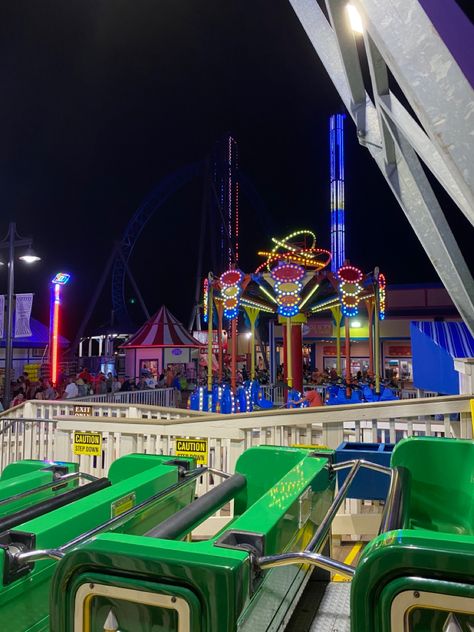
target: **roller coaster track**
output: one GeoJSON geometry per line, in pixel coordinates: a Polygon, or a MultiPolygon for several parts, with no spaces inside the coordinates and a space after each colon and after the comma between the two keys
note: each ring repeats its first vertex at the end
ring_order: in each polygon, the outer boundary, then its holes
{"type": "Polygon", "coordinates": [[[173,195],[193,178],[201,175],[204,163],[197,162],[179,169],[163,179],[152,191],[133,215],[129,221],[123,236],[118,246],[123,256],[117,255],[114,260],[112,271],[112,306],[115,321],[125,328],[131,324],[126,305],[125,292],[126,267],[129,261],[136,243],[148,222],[158,210],[173,195]]]}

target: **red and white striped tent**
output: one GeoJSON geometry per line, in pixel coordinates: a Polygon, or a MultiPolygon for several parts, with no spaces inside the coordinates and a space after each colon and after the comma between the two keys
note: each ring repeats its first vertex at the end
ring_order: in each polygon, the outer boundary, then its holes
{"type": "Polygon", "coordinates": [[[150,347],[197,348],[203,345],[199,341],[195,339],[166,307],[164,305],[122,346],[124,349],[150,347]]]}
{"type": "Polygon", "coordinates": [[[196,349],[203,346],[199,341],[195,339],[167,308],[163,306],[125,343],[121,346],[125,352],[125,364],[126,374],[131,377],[137,377],[148,371],[157,376],[169,365],[177,365],[186,366],[186,371],[197,362],[199,354],[196,349]]]}

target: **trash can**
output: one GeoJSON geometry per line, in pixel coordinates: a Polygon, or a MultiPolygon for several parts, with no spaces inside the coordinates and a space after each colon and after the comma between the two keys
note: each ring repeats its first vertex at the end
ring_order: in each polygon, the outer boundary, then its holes
{"type": "MultiPolygon", "coordinates": [[[[338,463],[355,459],[361,459],[388,467],[390,466],[391,454],[395,444],[383,443],[373,443],[343,442],[337,448],[335,454],[335,462],[338,463]]],[[[387,495],[390,481],[390,477],[385,474],[364,468],[360,468],[349,488],[347,498],[366,500],[385,500],[387,495]]],[[[338,485],[341,486],[345,480],[350,469],[338,471],[338,485]]]]}

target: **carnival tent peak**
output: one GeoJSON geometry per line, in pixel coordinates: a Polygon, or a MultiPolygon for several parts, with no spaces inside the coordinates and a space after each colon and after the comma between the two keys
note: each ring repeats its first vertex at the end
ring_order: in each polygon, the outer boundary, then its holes
{"type": "Polygon", "coordinates": [[[203,345],[194,338],[170,311],[163,305],[121,348],[160,347],[199,347],[203,345]]]}

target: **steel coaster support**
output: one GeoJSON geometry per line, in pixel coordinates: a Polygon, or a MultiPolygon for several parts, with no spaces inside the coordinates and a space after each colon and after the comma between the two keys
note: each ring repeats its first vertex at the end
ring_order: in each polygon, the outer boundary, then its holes
{"type": "Polygon", "coordinates": [[[416,0],[353,0],[364,24],[364,40],[375,102],[366,93],[353,31],[349,27],[345,0],[325,0],[331,25],[315,0],[289,0],[356,125],[359,142],[368,149],[388,183],[463,319],[474,335],[474,281],[447,221],[417,157],[417,152],[467,218],[474,224],[473,183],[474,151],[470,133],[474,116],[474,101],[471,86],[416,0]],[[389,89],[388,66],[423,127],[409,113],[389,89]]]}
{"type": "Polygon", "coordinates": [[[146,225],[156,212],[172,195],[193,178],[199,175],[202,171],[202,163],[193,163],[175,172],[161,181],[159,185],[155,188],[133,215],[126,228],[120,243],[122,256],[116,256],[112,271],[112,305],[117,324],[126,324],[130,322],[125,299],[125,287],[126,267],[136,243],[146,225]]]}

